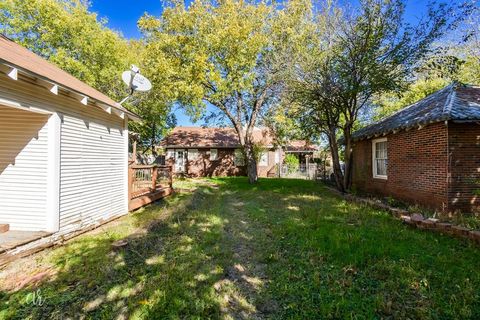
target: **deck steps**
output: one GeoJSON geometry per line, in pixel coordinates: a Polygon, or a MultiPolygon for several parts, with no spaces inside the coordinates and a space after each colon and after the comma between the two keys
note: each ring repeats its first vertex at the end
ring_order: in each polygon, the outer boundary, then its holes
{"type": "Polygon", "coordinates": [[[4,233],[8,231],[9,231],[9,224],[1,224],[0,222],[0,233],[4,233]]]}

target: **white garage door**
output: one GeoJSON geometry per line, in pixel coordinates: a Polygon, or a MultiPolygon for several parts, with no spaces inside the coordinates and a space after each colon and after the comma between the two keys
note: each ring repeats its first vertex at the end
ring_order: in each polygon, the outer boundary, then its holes
{"type": "Polygon", "coordinates": [[[116,215],[125,214],[127,210],[126,203],[127,191],[125,183],[126,154],[124,132],[120,129],[107,126],[65,115],[63,118],[61,136],[60,226],[61,229],[66,229],[82,227],[116,215]]]}

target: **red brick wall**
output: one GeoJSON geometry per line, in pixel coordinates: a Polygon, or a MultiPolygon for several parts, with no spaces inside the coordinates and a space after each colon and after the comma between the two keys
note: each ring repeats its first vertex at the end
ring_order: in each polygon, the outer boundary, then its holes
{"type": "Polygon", "coordinates": [[[425,127],[419,130],[413,129],[386,136],[388,140],[387,146],[388,158],[387,180],[373,178],[372,165],[372,140],[365,140],[355,143],[353,150],[353,188],[361,192],[370,193],[385,196],[391,196],[398,199],[441,210],[445,210],[447,205],[447,128],[444,123],[437,123],[425,127]]]}
{"type": "Polygon", "coordinates": [[[475,123],[450,123],[448,131],[449,151],[450,158],[449,164],[450,168],[449,201],[449,209],[453,211],[458,210],[468,212],[480,212],[480,125],[475,123]]]}
{"type": "MultiPolygon", "coordinates": [[[[210,160],[210,148],[203,148],[205,149],[198,148],[198,158],[195,160],[188,160],[185,169],[185,174],[190,177],[221,176],[246,176],[246,166],[235,166],[234,161],[234,149],[230,148],[217,148],[217,160],[210,160]]],[[[275,163],[275,151],[271,150],[268,153],[268,166],[258,166],[258,173],[260,177],[272,176],[276,172],[275,163]]],[[[175,164],[173,159],[167,159],[167,164],[171,165],[175,164]]]]}

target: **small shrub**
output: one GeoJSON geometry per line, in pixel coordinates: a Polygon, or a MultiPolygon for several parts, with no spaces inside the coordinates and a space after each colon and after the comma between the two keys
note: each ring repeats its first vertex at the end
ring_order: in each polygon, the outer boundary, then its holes
{"type": "Polygon", "coordinates": [[[289,174],[295,172],[299,167],[299,160],[295,155],[291,154],[287,154],[284,159],[284,163],[287,167],[288,172],[289,174]]]}

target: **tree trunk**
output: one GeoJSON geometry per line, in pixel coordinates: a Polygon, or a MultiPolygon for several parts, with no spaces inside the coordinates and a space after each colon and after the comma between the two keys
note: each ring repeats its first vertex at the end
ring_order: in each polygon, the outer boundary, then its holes
{"type": "Polygon", "coordinates": [[[247,165],[247,173],[250,185],[251,184],[255,184],[258,180],[257,163],[253,149],[253,144],[252,146],[249,142],[245,147],[245,154],[247,165]]]}
{"type": "Polygon", "coordinates": [[[156,152],[155,148],[156,142],[155,136],[156,138],[156,127],[155,123],[153,123],[152,128],[152,136],[151,151],[153,156],[156,157],[156,152]]]}
{"type": "Polygon", "coordinates": [[[340,164],[340,160],[337,141],[336,140],[336,133],[334,129],[331,129],[328,135],[330,151],[332,156],[332,163],[334,174],[336,185],[338,190],[345,193],[344,179],[340,164]]]}
{"type": "Polygon", "coordinates": [[[352,181],[352,145],[351,138],[349,133],[348,133],[344,135],[345,139],[345,152],[344,161],[345,165],[344,180],[344,186],[345,190],[350,190],[352,181]]]}

